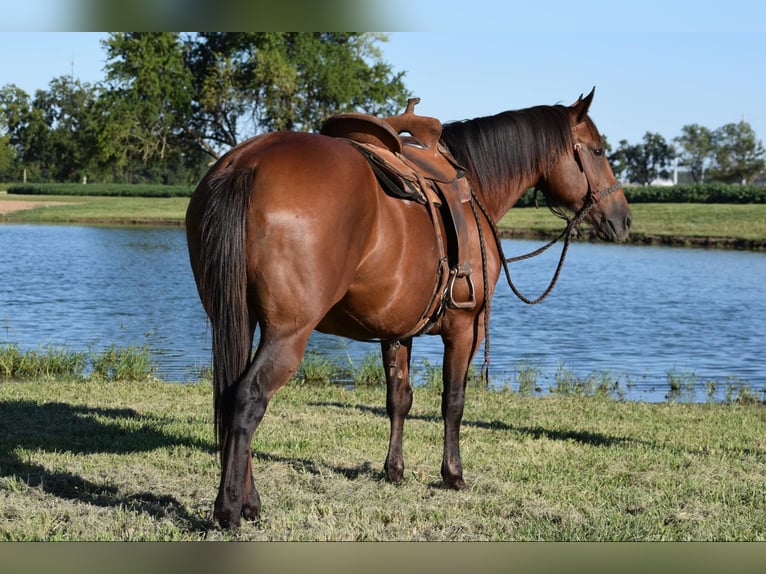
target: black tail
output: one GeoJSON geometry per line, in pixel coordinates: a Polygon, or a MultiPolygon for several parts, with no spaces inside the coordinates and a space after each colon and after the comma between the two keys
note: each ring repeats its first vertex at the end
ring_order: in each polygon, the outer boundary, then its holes
{"type": "Polygon", "coordinates": [[[225,169],[207,178],[208,192],[199,227],[200,249],[198,280],[199,294],[212,326],[214,406],[216,437],[220,452],[226,437],[231,405],[230,390],[242,375],[249,361],[252,342],[252,333],[246,297],[247,288],[246,267],[246,235],[245,230],[246,216],[252,191],[253,173],[251,169],[237,171],[225,169]]]}

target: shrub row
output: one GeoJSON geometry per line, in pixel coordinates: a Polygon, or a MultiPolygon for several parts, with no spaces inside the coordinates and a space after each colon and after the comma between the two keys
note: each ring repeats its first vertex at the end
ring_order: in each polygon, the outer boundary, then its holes
{"type": "Polygon", "coordinates": [[[624,191],[629,201],[633,203],[665,203],[669,202],[680,203],[766,203],[766,186],[715,183],[707,184],[682,184],[671,186],[625,186],[624,191]]]}
{"type": "Polygon", "coordinates": [[[90,184],[68,183],[47,183],[43,184],[19,184],[8,186],[8,194],[31,195],[58,195],[81,196],[113,196],[136,197],[190,197],[194,189],[194,186],[178,185],[124,184],[112,184],[94,183],[90,184]]]}
{"type": "MultiPolygon", "coordinates": [[[[681,184],[673,186],[625,186],[624,191],[630,203],[766,203],[766,186],[711,183],[709,184],[681,184]]],[[[190,197],[195,187],[180,185],[118,184],[103,184],[51,183],[49,184],[35,184],[13,185],[8,187],[8,194],[42,195],[117,196],[148,197],[190,197]]],[[[534,191],[530,189],[524,193],[517,204],[518,207],[529,207],[535,205],[534,191]]],[[[538,194],[538,203],[545,206],[545,200],[542,194],[538,194]]]]}
{"type": "MultiPolygon", "coordinates": [[[[642,186],[624,185],[624,191],[629,203],[710,203],[731,204],[766,203],[766,186],[717,183],[707,184],[682,184],[670,186],[642,186]]],[[[516,205],[520,207],[529,207],[535,205],[534,190],[530,189],[525,192],[516,205]]],[[[546,205],[545,200],[542,194],[538,194],[538,205],[546,205]]]]}

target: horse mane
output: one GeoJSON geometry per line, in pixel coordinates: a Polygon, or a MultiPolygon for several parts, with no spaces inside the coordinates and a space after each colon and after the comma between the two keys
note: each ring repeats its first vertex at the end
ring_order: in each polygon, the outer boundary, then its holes
{"type": "Polygon", "coordinates": [[[443,124],[442,139],[453,155],[472,175],[476,183],[484,193],[501,193],[508,189],[509,183],[545,172],[560,153],[573,145],[569,108],[562,105],[537,106],[515,111],[508,111],[495,115],[443,124]]]}

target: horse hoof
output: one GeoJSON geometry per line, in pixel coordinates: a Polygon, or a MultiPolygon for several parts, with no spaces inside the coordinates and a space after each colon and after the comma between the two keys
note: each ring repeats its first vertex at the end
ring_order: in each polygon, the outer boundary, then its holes
{"type": "Polygon", "coordinates": [[[236,514],[220,512],[216,511],[214,514],[214,518],[219,525],[221,529],[234,529],[239,528],[240,524],[240,515],[236,514]]]}
{"type": "Polygon", "coordinates": [[[458,477],[449,478],[449,479],[445,478],[444,483],[445,487],[454,490],[458,491],[465,490],[467,486],[462,477],[458,476],[458,477]]]}
{"type": "Polygon", "coordinates": [[[237,506],[236,508],[216,502],[213,515],[214,519],[222,529],[227,529],[238,528],[240,525],[240,517],[242,510],[242,506],[237,506]]]}
{"type": "Polygon", "coordinates": [[[398,484],[402,482],[404,473],[404,469],[403,465],[397,465],[389,464],[387,460],[384,468],[386,475],[388,479],[391,483],[398,484]]]}
{"type": "Polygon", "coordinates": [[[260,518],[261,502],[258,493],[253,488],[250,492],[247,499],[242,508],[241,516],[249,521],[259,522],[260,518]]]}

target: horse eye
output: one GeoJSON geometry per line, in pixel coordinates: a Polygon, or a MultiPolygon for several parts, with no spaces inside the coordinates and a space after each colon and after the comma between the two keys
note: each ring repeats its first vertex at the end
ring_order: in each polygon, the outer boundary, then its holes
{"type": "Polygon", "coordinates": [[[598,157],[602,156],[604,152],[603,153],[603,148],[597,147],[595,148],[593,148],[593,154],[598,157]]]}

